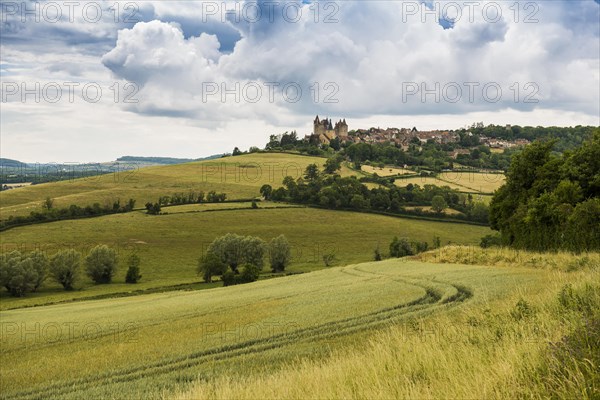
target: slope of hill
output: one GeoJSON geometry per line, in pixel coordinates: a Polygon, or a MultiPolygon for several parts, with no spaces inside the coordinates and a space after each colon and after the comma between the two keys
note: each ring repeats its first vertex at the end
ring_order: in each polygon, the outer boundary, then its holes
{"type": "Polygon", "coordinates": [[[283,206],[277,204],[261,203],[258,210],[250,209],[250,204],[235,204],[247,210],[226,210],[233,205],[226,204],[212,205],[189,205],[165,208],[169,215],[149,216],[142,212],[136,212],[79,220],[62,221],[15,228],[2,233],[3,251],[40,249],[51,255],[60,249],[73,248],[85,254],[97,244],[106,244],[117,249],[121,263],[113,285],[94,285],[86,277],[77,286],[85,289],[67,293],[49,280],[44,288],[23,298],[9,298],[7,292],[0,290],[0,308],[11,308],[102,295],[112,294],[192,283],[202,281],[194,272],[198,259],[216,237],[229,233],[258,236],[266,241],[284,233],[292,245],[292,273],[323,268],[322,256],[328,252],[335,252],[339,265],[370,260],[376,247],[386,253],[392,237],[397,236],[432,243],[433,236],[439,236],[443,243],[475,244],[491,231],[486,227],[470,225],[397,218],[378,215],[307,208],[267,208],[283,206]],[[143,278],[134,288],[124,283],[126,258],[135,251],[142,259],[141,267],[143,278]],[[219,207],[225,210],[215,212],[219,207]]]}
{"type": "Polygon", "coordinates": [[[72,330],[25,336],[24,341],[18,332],[3,337],[3,362],[0,369],[4,399],[45,397],[60,398],[97,398],[101,397],[160,398],[165,391],[173,391],[200,376],[208,379],[231,373],[255,378],[264,372],[273,371],[294,360],[328,356],[332,349],[348,347],[392,322],[409,324],[416,318],[425,318],[433,313],[452,313],[458,315],[473,308],[462,309],[461,303],[477,307],[517,291],[530,291],[546,280],[540,271],[511,268],[499,270],[479,266],[439,265],[397,260],[341,267],[298,276],[275,279],[237,287],[195,292],[157,294],[125,299],[113,299],[1,312],[2,322],[11,326],[42,327],[74,325],[72,330]],[[520,284],[515,287],[514,277],[519,277],[520,284]],[[36,364],[35,374],[30,369],[32,363],[36,364]]]}
{"type": "Polygon", "coordinates": [[[183,164],[142,168],[87,178],[38,185],[0,193],[0,218],[5,219],[12,215],[27,215],[32,211],[40,211],[42,201],[48,197],[54,198],[54,208],[69,207],[72,203],[83,207],[94,203],[111,204],[118,199],[125,203],[130,197],[136,200],[138,206],[142,206],[147,202],[155,202],[161,196],[192,191],[214,191],[226,193],[229,199],[247,199],[259,196],[259,188],[266,183],[279,188],[284,177],[289,175],[295,178],[302,176],[306,166],[313,163],[321,166],[326,162],[323,158],[272,153],[268,154],[255,154],[183,164]]]}

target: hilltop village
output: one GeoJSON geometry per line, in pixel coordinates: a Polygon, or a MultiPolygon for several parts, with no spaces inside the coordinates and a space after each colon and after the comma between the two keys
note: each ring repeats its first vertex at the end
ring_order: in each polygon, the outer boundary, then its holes
{"type": "MultiPolygon", "coordinates": [[[[344,118],[334,124],[330,118],[321,119],[317,115],[314,121],[312,134],[306,135],[305,140],[311,143],[317,142],[326,145],[337,139],[341,142],[364,143],[372,144],[377,143],[392,143],[407,152],[411,144],[424,144],[432,141],[438,144],[444,144],[459,143],[460,135],[453,131],[419,131],[415,126],[411,129],[403,128],[389,128],[385,129],[379,128],[349,130],[349,126],[344,118]]],[[[479,135],[479,144],[487,146],[493,149],[501,149],[512,148],[526,145],[531,142],[526,139],[517,139],[513,141],[491,138],[479,135]]],[[[452,155],[456,157],[461,151],[468,155],[469,150],[463,149],[452,155]]],[[[506,129],[510,130],[511,126],[507,124],[506,129]]],[[[473,135],[469,131],[467,134],[473,135]]]]}

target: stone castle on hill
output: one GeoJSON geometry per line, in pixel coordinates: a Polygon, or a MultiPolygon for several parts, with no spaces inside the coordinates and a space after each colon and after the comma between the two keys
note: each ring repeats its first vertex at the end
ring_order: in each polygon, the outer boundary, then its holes
{"type": "Polygon", "coordinates": [[[345,119],[339,121],[333,125],[331,119],[326,118],[322,120],[320,120],[318,115],[314,121],[313,134],[314,136],[318,137],[321,143],[329,143],[332,139],[338,138],[343,141],[348,140],[348,125],[345,119]]]}

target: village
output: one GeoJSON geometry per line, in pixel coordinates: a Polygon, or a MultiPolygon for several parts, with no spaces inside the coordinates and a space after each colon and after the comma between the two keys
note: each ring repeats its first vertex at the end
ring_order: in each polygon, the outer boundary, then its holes
{"type": "MultiPolygon", "coordinates": [[[[306,136],[305,141],[318,141],[322,144],[330,144],[332,140],[337,139],[341,142],[364,143],[370,144],[381,143],[392,143],[405,151],[409,150],[411,144],[425,144],[431,141],[438,144],[448,144],[459,143],[461,138],[458,132],[444,130],[420,131],[415,127],[411,128],[375,128],[350,130],[345,119],[340,120],[334,124],[330,118],[320,119],[318,115],[314,121],[312,134],[306,136]]],[[[492,149],[500,150],[528,145],[530,141],[526,139],[517,139],[513,141],[498,139],[480,135],[479,143],[492,149]]],[[[460,154],[469,154],[469,149],[455,149],[451,155],[455,158],[460,154]]],[[[466,135],[473,136],[468,130],[466,135]]],[[[510,125],[507,125],[506,129],[510,129],[510,125]]]]}

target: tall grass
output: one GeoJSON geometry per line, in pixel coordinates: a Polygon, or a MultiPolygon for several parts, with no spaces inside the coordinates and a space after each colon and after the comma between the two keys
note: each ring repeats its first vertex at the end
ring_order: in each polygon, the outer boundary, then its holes
{"type": "MultiPolygon", "coordinates": [[[[600,397],[600,318],[600,273],[594,267],[568,273],[561,267],[553,271],[546,271],[548,278],[543,285],[520,288],[503,297],[464,306],[459,310],[403,321],[375,334],[361,347],[346,351],[339,351],[325,359],[290,362],[286,367],[274,373],[255,375],[233,373],[211,380],[199,380],[189,389],[169,396],[179,399],[336,398],[558,398],[596,399],[600,397]]],[[[485,254],[488,250],[473,251],[479,264],[516,265],[508,250],[498,250],[485,254]]],[[[542,267],[555,256],[521,252],[520,256],[525,265],[542,267]]],[[[443,262],[465,261],[458,248],[451,248],[444,252],[443,262]]],[[[555,261],[557,265],[579,264],[583,258],[560,253],[555,261]]],[[[598,254],[590,254],[586,260],[598,260],[598,254]]],[[[421,256],[427,260],[435,255],[429,253],[421,256]]]]}

